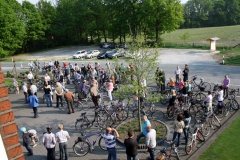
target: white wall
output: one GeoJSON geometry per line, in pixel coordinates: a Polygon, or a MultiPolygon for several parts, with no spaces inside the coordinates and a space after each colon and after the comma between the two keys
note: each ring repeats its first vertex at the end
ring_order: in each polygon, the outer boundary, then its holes
{"type": "Polygon", "coordinates": [[[2,140],[1,133],[0,135],[0,154],[1,160],[8,160],[8,159],[4,145],[2,140]]]}

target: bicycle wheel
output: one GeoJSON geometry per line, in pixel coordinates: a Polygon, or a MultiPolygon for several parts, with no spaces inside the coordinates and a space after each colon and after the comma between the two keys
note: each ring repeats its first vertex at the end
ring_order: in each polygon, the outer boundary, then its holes
{"type": "Polygon", "coordinates": [[[196,138],[197,137],[199,141],[204,142],[205,142],[205,139],[201,131],[199,129],[197,132],[196,138]]]}
{"type": "Polygon", "coordinates": [[[85,156],[90,150],[90,144],[87,142],[85,141],[81,142],[80,141],[76,142],[73,146],[73,150],[75,154],[81,157],[81,156],[85,156]]]}
{"type": "Polygon", "coordinates": [[[63,105],[60,104],[59,109],[63,111],[68,110],[68,107],[66,103],[63,103],[63,105]]]}
{"type": "Polygon", "coordinates": [[[105,151],[107,151],[106,143],[105,142],[103,137],[102,136],[99,140],[99,144],[98,144],[101,149],[105,151]]]}
{"type": "Polygon", "coordinates": [[[234,99],[232,102],[232,106],[231,104],[232,109],[237,110],[239,109],[239,105],[237,101],[234,99]]]}
{"type": "Polygon", "coordinates": [[[167,97],[163,97],[165,98],[161,98],[160,102],[164,105],[165,105],[169,102],[169,98],[167,97]]]}
{"type": "Polygon", "coordinates": [[[76,111],[80,111],[83,110],[83,104],[82,103],[78,101],[74,101],[74,108],[76,111]]]}
{"type": "Polygon", "coordinates": [[[127,118],[127,111],[123,109],[122,109],[118,111],[116,117],[117,115],[117,119],[120,121],[125,121],[127,118]]]}
{"type": "Polygon", "coordinates": [[[192,138],[189,138],[188,142],[189,141],[192,143],[186,144],[185,149],[185,151],[187,155],[191,154],[195,145],[194,139],[193,141],[192,138]]]}
{"type": "Polygon", "coordinates": [[[152,119],[162,121],[164,118],[164,113],[160,110],[155,110],[154,113],[153,111],[151,115],[152,119]]]}
{"type": "Polygon", "coordinates": [[[206,96],[206,95],[202,93],[198,93],[195,95],[196,99],[196,100],[201,101],[205,100],[206,96]]]}
{"type": "Polygon", "coordinates": [[[194,104],[196,105],[191,105],[189,108],[189,112],[191,116],[195,116],[196,115],[198,111],[198,106],[199,108],[198,104],[194,104]]]}
{"type": "Polygon", "coordinates": [[[211,126],[207,120],[205,123],[201,124],[200,130],[202,133],[204,137],[205,135],[205,137],[209,135],[210,134],[211,126]]]}
{"type": "Polygon", "coordinates": [[[226,108],[227,107],[222,107],[221,109],[218,108],[217,107],[215,112],[214,110],[215,114],[215,115],[220,121],[224,119],[225,117],[226,116],[227,116],[229,112],[226,108]]]}
{"type": "Polygon", "coordinates": [[[221,124],[217,117],[214,115],[211,119],[211,125],[212,129],[215,129],[213,130],[220,128],[221,126],[221,124]]]}
{"type": "Polygon", "coordinates": [[[87,129],[90,124],[83,119],[78,119],[75,123],[75,128],[78,132],[83,133],[84,133],[86,129],[87,129]]]}
{"type": "Polygon", "coordinates": [[[206,82],[204,82],[201,84],[201,88],[202,87],[206,88],[203,90],[207,91],[210,91],[211,90],[211,86],[210,83],[206,82]]]}
{"type": "Polygon", "coordinates": [[[169,119],[173,119],[174,115],[174,111],[175,113],[174,109],[175,111],[174,107],[170,107],[167,111],[167,118],[169,119]]]}

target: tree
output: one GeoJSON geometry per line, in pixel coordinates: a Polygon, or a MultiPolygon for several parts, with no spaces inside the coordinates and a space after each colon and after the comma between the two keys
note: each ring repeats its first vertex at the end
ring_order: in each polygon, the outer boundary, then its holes
{"type": "Polygon", "coordinates": [[[27,1],[23,1],[22,4],[23,12],[24,16],[24,20],[23,21],[26,29],[26,33],[25,46],[27,52],[28,52],[30,48],[32,50],[36,49],[36,45],[35,47],[37,41],[42,40],[44,35],[45,35],[44,30],[44,28],[42,23],[41,18],[39,13],[34,5],[27,1]]]}
{"type": "Polygon", "coordinates": [[[120,73],[121,81],[122,82],[120,87],[115,94],[115,96],[119,97],[121,99],[129,98],[129,96],[136,95],[139,97],[138,100],[138,111],[139,129],[141,132],[141,124],[140,103],[140,97],[144,97],[148,99],[146,100],[153,101],[159,101],[160,97],[159,94],[154,94],[153,96],[149,96],[147,86],[144,86],[142,82],[144,78],[146,80],[147,84],[154,82],[155,77],[153,73],[159,64],[158,57],[160,52],[156,49],[148,49],[148,46],[143,43],[143,39],[139,41],[132,42],[131,49],[129,52],[130,57],[134,57],[134,59],[124,59],[125,63],[129,64],[132,67],[126,67],[125,69],[121,68],[121,66],[117,60],[116,63],[116,68],[120,70],[125,70],[124,73],[118,72],[120,73]]]}
{"type": "Polygon", "coordinates": [[[16,13],[17,9],[15,11],[13,8],[18,6],[18,8],[20,4],[17,2],[16,1],[11,4],[11,5],[6,2],[6,0],[1,0],[0,3],[0,57],[5,57],[13,54],[19,49],[22,47],[25,30],[23,25],[19,19],[16,13]]]}
{"type": "Polygon", "coordinates": [[[184,41],[185,44],[185,42],[190,36],[188,32],[184,32],[186,33],[182,33],[184,34],[179,37],[184,41]]]}

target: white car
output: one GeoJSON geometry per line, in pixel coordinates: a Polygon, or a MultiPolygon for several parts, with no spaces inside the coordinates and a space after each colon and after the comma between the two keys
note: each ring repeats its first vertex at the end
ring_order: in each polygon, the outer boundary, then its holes
{"type": "Polygon", "coordinates": [[[84,58],[87,53],[87,51],[85,50],[80,50],[82,51],[78,51],[73,55],[73,59],[75,59],[84,58]]]}
{"type": "Polygon", "coordinates": [[[104,43],[103,46],[104,50],[105,49],[109,48],[111,44],[109,43],[104,43]]]}
{"type": "Polygon", "coordinates": [[[90,52],[89,50],[85,56],[85,58],[91,58],[96,57],[100,54],[99,50],[90,50],[90,52]]]}

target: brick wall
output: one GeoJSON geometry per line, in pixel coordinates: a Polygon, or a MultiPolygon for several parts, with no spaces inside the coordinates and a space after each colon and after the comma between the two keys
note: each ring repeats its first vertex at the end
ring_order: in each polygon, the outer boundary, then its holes
{"type": "Polygon", "coordinates": [[[1,63],[0,65],[0,132],[4,145],[7,155],[9,160],[25,160],[23,153],[22,148],[19,142],[18,131],[18,129],[15,122],[14,114],[11,108],[11,103],[8,99],[8,94],[6,86],[4,84],[4,75],[1,71],[1,63]]]}

